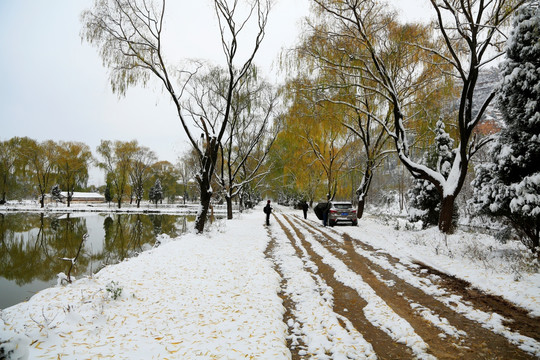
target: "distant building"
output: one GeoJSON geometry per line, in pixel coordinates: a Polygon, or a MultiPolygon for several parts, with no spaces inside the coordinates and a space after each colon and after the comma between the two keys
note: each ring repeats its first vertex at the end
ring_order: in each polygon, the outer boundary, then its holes
{"type": "MultiPolygon", "coordinates": [[[[80,203],[105,203],[105,197],[99,193],[89,192],[74,192],[72,195],[71,204],[80,203]]],[[[68,196],[67,192],[60,192],[61,196],[60,201],[62,203],[67,203],[67,196],[68,196]]],[[[45,201],[47,203],[53,203],[55,202],[49,194],[48,194],[45,201]]]]}
{"type": "MultiPolygon", "coordinates": [[[[104,203],[106,198],[102,195],[98,193],[90,192],[74,192],[71,199],[71,203],[104,203]]],[[[67,192],[61,192],[62,199],[63,203],[67,201],[67,192]]]]}

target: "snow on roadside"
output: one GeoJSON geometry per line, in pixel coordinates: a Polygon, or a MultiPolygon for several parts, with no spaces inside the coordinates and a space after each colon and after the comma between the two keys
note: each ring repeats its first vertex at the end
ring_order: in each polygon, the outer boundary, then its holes
{"type": "MultiPolygon", "coordinates": [[[[337,227],[333,229],[339,233],[345,233],[399,259],[401,263],[391,265],[386,258],[370,251],[366,251],[356,244],[355,251],[396,275],[410,284],[433,296],[443,303],[471,320],[478,322],[484,327],[507,338],[511,342],[525,351],[540,356],[540,343],[531,338],[509,330],[503,323],[505,319],[498,315],[478,310],[463,302],[461,298],[450,294],[427,279],[415,276],[407,267],[417,267],[413,263],[417,261],[424,263],[442,272],[468,281],[474,286],[486,292],[500,296],[521,307],[529,310],[532,316],[540,316],[540,274],[522,274],[521,279],[516,281],[512,265],[508,259],[494,257],[488,260],[494,262],[486,264],[487,259],[482,257],[474,261],[469,251],[475,251],[483,255],[490,253],[514,252],[521,244],[499,244],[491,236],[458,232],[445,238],[435,228],[422,231],[407,231],[403,229],[397,230],[374,221],[368,217],[360,220],[358,227],[337,227]]],[[[437,326],[442,324],[435,320],[437,326]]]]}
{"type": "MultiPolygon", "coordinates": [[[[304,228],[300,227],[300,230],[313,249],[322,259],[322,261],[332,267],[335,271],[334,277],[345,285],[353,289],[368,303],[363,310],[366,317],[373,325],[379,328],[386,333],[397,342],[405,345],[410,348],[415,355],[420,359],[436,359],[433,356],[427,353],[428,346],[409,323],[394,312],[376,293],[368,284],[364,282],[361,276],[352,271],[340,260],[334,256],[309,233],[304,228]]],[[[292,232],[294,231],[288,223],[284,225],[292,232]]]]}
{"type": "Polygon", "coordinates": [[[287,328],[282,319],[284,309],[278,294],[281,279],[263,255],[269,239],[258,213],[240,215],[244,219],[222,222],[219,228],[206,235],[188,234],[172,241],[162,241],[162,245],[119,264],[107,267],[93,277],[79,280],[65,287],[50,288],[38,293],[28,301],[1,311],[0,333],[15,333],[28,338],[31,342],[29,353],[30,357],[77,359],[82,358],[161,358],[172,357],[188,359],[205,358],[242,358],[251,356],[258,359],[287,359],[291,357],[286,345],[287,328]]]}
{"type": "Polygon", "coordinates": [[[407,299],[412,309],[425,319],[427,321],[433,324],[444,332],[439,334],[440,338],[444,338],[449,335],[457,339],[461,337],[466,337],[467,333],[452,326],[446,318],[442,318],[430,309],[423,306],[419,304],[411,302],[411,300],[407,299]]]}
{"type": "MultiPolygon", "coordinates": [[[[497,314],[489,313],[476,309],[466,303],[458,296],[447,294],[445,290],[425,279],[416,276],[404,266],[401,264],[392,265],[386,258],[375,256],[370,252],[365,250],[356,245],[354,247],[356,252],[382,267],[388,270],[406,282],[439,300],[443,304],[469,319],[480,323],[483,327],[507,338],[509,341],[523,350],[540,356],[540,343],[531,338],[509,330],[504,324],[505,319],[501,316],[497,314]]],[[[447,323],[447,319],[442,319],[422,311],[422,316],[439,328],[451,335],[456,334],[453,329],[449,328],[447,323]]]]}
{"type": "Polygon", "coordinates": [[[285,281],[284,292],[291,298],[294,303],[293,313],[297,321],[290,319],[290,325],[293,329],[292,340],[294,345],[298,342],[296,338],[300,338],[307,348],[300,351],[300,355],[308,356],[312,359],[323,359],[343,360],[351,358],[373,359],[377,358],[372,347],[352,325],[333,311],[333,302],[332,289],[328,287],[319,276],[305,269],[314,270],[314,265],[304,252],[302,258],[299,258],[283,230],[275,224],[272,228],[272,233],[275,237],[276,244],[273,255],[285,281]],[[338,319],[345,320],[347,329],[342,328],[338,319]],[[327,353],[332,354],[331,358],[327,353]]]}
{"type": "Polygon", "coordinates": [[[531,316],[540,317],[540,273],[523,271],[529,264],[521,264],[521,270],[516,262],[525,260],[517,256],[517,253],[526,251],[522,244],[515,242],[504,244],[497,242],[492,236],[458,231],[452,235],[444,236],[435,228],[419,231],[396,230],[390,226],[378,223],[373,217],[365,216],[359,221],[358,227],[335,227],[336,232],[345,233],[389,254],[400,259],[403,264],[408,266],[415,262],[420,262],[449,275],[468,281],[475,287],[489,294],[500,296],[512,303],[529,311],[531,316]]]}

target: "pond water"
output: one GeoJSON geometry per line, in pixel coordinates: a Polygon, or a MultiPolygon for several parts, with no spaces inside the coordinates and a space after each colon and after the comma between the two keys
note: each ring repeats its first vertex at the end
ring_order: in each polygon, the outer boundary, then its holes
{"type": "Polygon", "coordinates": [[[0,310],[26,300],[42,289],[56,285],[59,272],[68,273],[72,262],[61,259],[75,257],[80,249],[76,264],[71,270],[71,276],[78,278],[95,273],[105,266],[119,262],[154,246],[157,235],[164,233],[173,238],[188,230],[188,223],[195,221],[195,216],[160,214],[109,214],[87,213],[70,214],[28,213],[0,213],[0,310]],[[82,242],[84,233],[89,236],[82,242]]]}

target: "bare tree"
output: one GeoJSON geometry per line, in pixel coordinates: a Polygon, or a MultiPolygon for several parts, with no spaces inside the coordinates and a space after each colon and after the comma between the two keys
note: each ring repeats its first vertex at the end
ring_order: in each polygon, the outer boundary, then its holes
{"type": "MultiPolygon", "coordinates": [[[[275,110],[277,94],[268,83],[258,78],[257,70],[254,65],[239,82],[232,95],[230,113],[224,135],[220,145],[220,155],[218,159],[218,168],[216,172],[216,180],[224,195],[227,205],[227,219],[233,219],[232,200],[238,195],[245,184],[263,176],[265,173],[259,171],[277,134],[277,127],[271,128],[271,118],[275,110]],[[249,162],[254,166],[245,166],[249,162]]],[[[227,90],[228,74],[223,68],[215,67],[202,76],[197,76],[193,79],[190,93],[192,101],[186,104],[185,108],[189,111],[192,117],[203,117],[213,123],[220,121],[223,116],[223,111],[227,106],[227,90]]]]}
{"type": "Polygon", "coordinates": [[[82,16],[83,28],[82,37],[98,47],[104,62],[111,70],[111,82],[113,90],[123,95],[128,87],[139,84],[146,84],[151,77],[157,78],[163,85],[175,105],[178,117],[189,140],[199,157],[200,172],[196,176],[201,192],[201,207],[195,223],[195,228],[198,233],[203,232],[212,193],[211,181],[215,170],[220,146],[229,120],[233,93],[239,85],[240,80],[248,74],[254,58],[265,35],[265,29],[270,8],[270,0],[255,0],[247,4],[247,8],[240,6],[238,1],[214,0],[214,8],[218,19],[223,52],[224,52],[228,78],[225,90],[227,102],[220,119],[214,122],[203,117],[191,118],[197,127],[203,131],[202,141],[190,131],[188,119],[183,112],[181,99],[187,84],[194,73],[183,69],[177,69],[166,64],[162,43],[162,37],[165,9],[165,0],[156,5],[150,0],[96,0],[93,9],[84,12],[82,16]],[[238,63],[238,54],[240,37],[253,19],[256,24],[256,29],[252,46],[248,51],[245,60],[238,63]],[[174,77],[179,74],[179,85],[175,85],[174,77]],[[246,14],[243,18],[237,19],[240,13],[246,14]]]}
{"type": "Polygon", "coordinates": [[[195,177],[196,170],[198,161],[198,155],[194,154],[194,150],[191,149],[189,152],[185,153],[178,158],[176,166],[182,185],[183,197],[183,203],[185,204],[187,199],[191,196],[193,201],[193,194],[190,194],[189,184],[195,177]]]}
{"type": "MultiPolygon", "coordinates": [[[[340,32],[350,34],[359,40],[370,56],[355,59],[362,72],[381,87],[380,94],[386,98],[392,109],[395,130],[387,129],[394,142],[400,160],[414,177],[431,181],[441,196],[442,202],[438,228],[445,233],[452,232],[452,216],[455,200],[464,183],[470,159],[488,140],[474,137],[474,130],[494,96],[494,91],[483,99],[480,106],[475,106],[475,92],[480,70],[502,54],[503,28],[514,11],[524,1],[504,0],[491,1],[475,0],[430,0],[436,16],[435,26],[440,36],[439,41],[419,43],[407,35],[407,40],[392,39],[389,32],[396,28],[391,16],[377,0],[313,0],[323,12],[334,19],[334,25],[340,28],[340,32]],[[413,116],[412,107],[415,97],[409,90],[420,90],[433,83],[433,73],[438,68],[441,79],[445,76],[457,77],[462,85],[455,125],[458,130],[454,159],[448,176],[444,176],[439,169],[431,169],[412,158],[409,142],[412,135],[407,125],[408,119],[413,116]],[[389,61],[389,55],[398,50],[403,52],[400,67],[389,61]]],[[[404,25],[396,27],[403,34],[416,33],[418,38],[422,38],[426,31],[420,32],[418,26],[404,25]]]]}
{"type": "Polygon", "coordinates": [[[153,172],[151,167],[157,160],[155,153],[148,148],[143,146],[138,146],[133,155],[129,176],[133,194],[134,194],[137,208],[141,207],[139,206],[144,194],[144,185],[152,175],[153,172]]]}

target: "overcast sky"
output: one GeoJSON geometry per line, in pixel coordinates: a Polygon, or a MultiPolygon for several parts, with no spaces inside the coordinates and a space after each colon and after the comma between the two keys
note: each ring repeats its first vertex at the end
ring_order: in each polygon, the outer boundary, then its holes
{"type": "MultiPolygon", "coordinates": [[[[149,147],[156,152],[160,160],[175,162],[178,155],[187,149],[188,145],[171,102],[158,87],[147,89],[130,89],[124,98],[118,98],[110,89],[107,73],[95,49],[80,39],[80,13],[92,5],[93,0],[0,0],[0,140],[6,140],[14,136],[26,136],[40,141],[47,140],[81,141],[89,145],[93,152],[102,139],[119,140],[138,140],[139,144],[149,147]]],[[[210,0],[177,0],[168,2],[175,19],[169,19],[168,25],[174,24],[174,31],[169,33],[177,46],[175,56],[186,58],[200,58],[219,63],[223,58],[215,19],[210,0]]],[[[278,0],[271,13],[266,36],[255,61],[268,75],[270,81],[275,81],[277,74],[274,64],[282,48],[290,48],[295,44],[301,20],[309,11],[309,0],[278,0]]],[[[395,2],[406,19],[424,18],[429,10],[425,0],[400,0],[395,2]]],[[[99,173],[93,173],[91,183],[103,183],[99,173]]]]}

